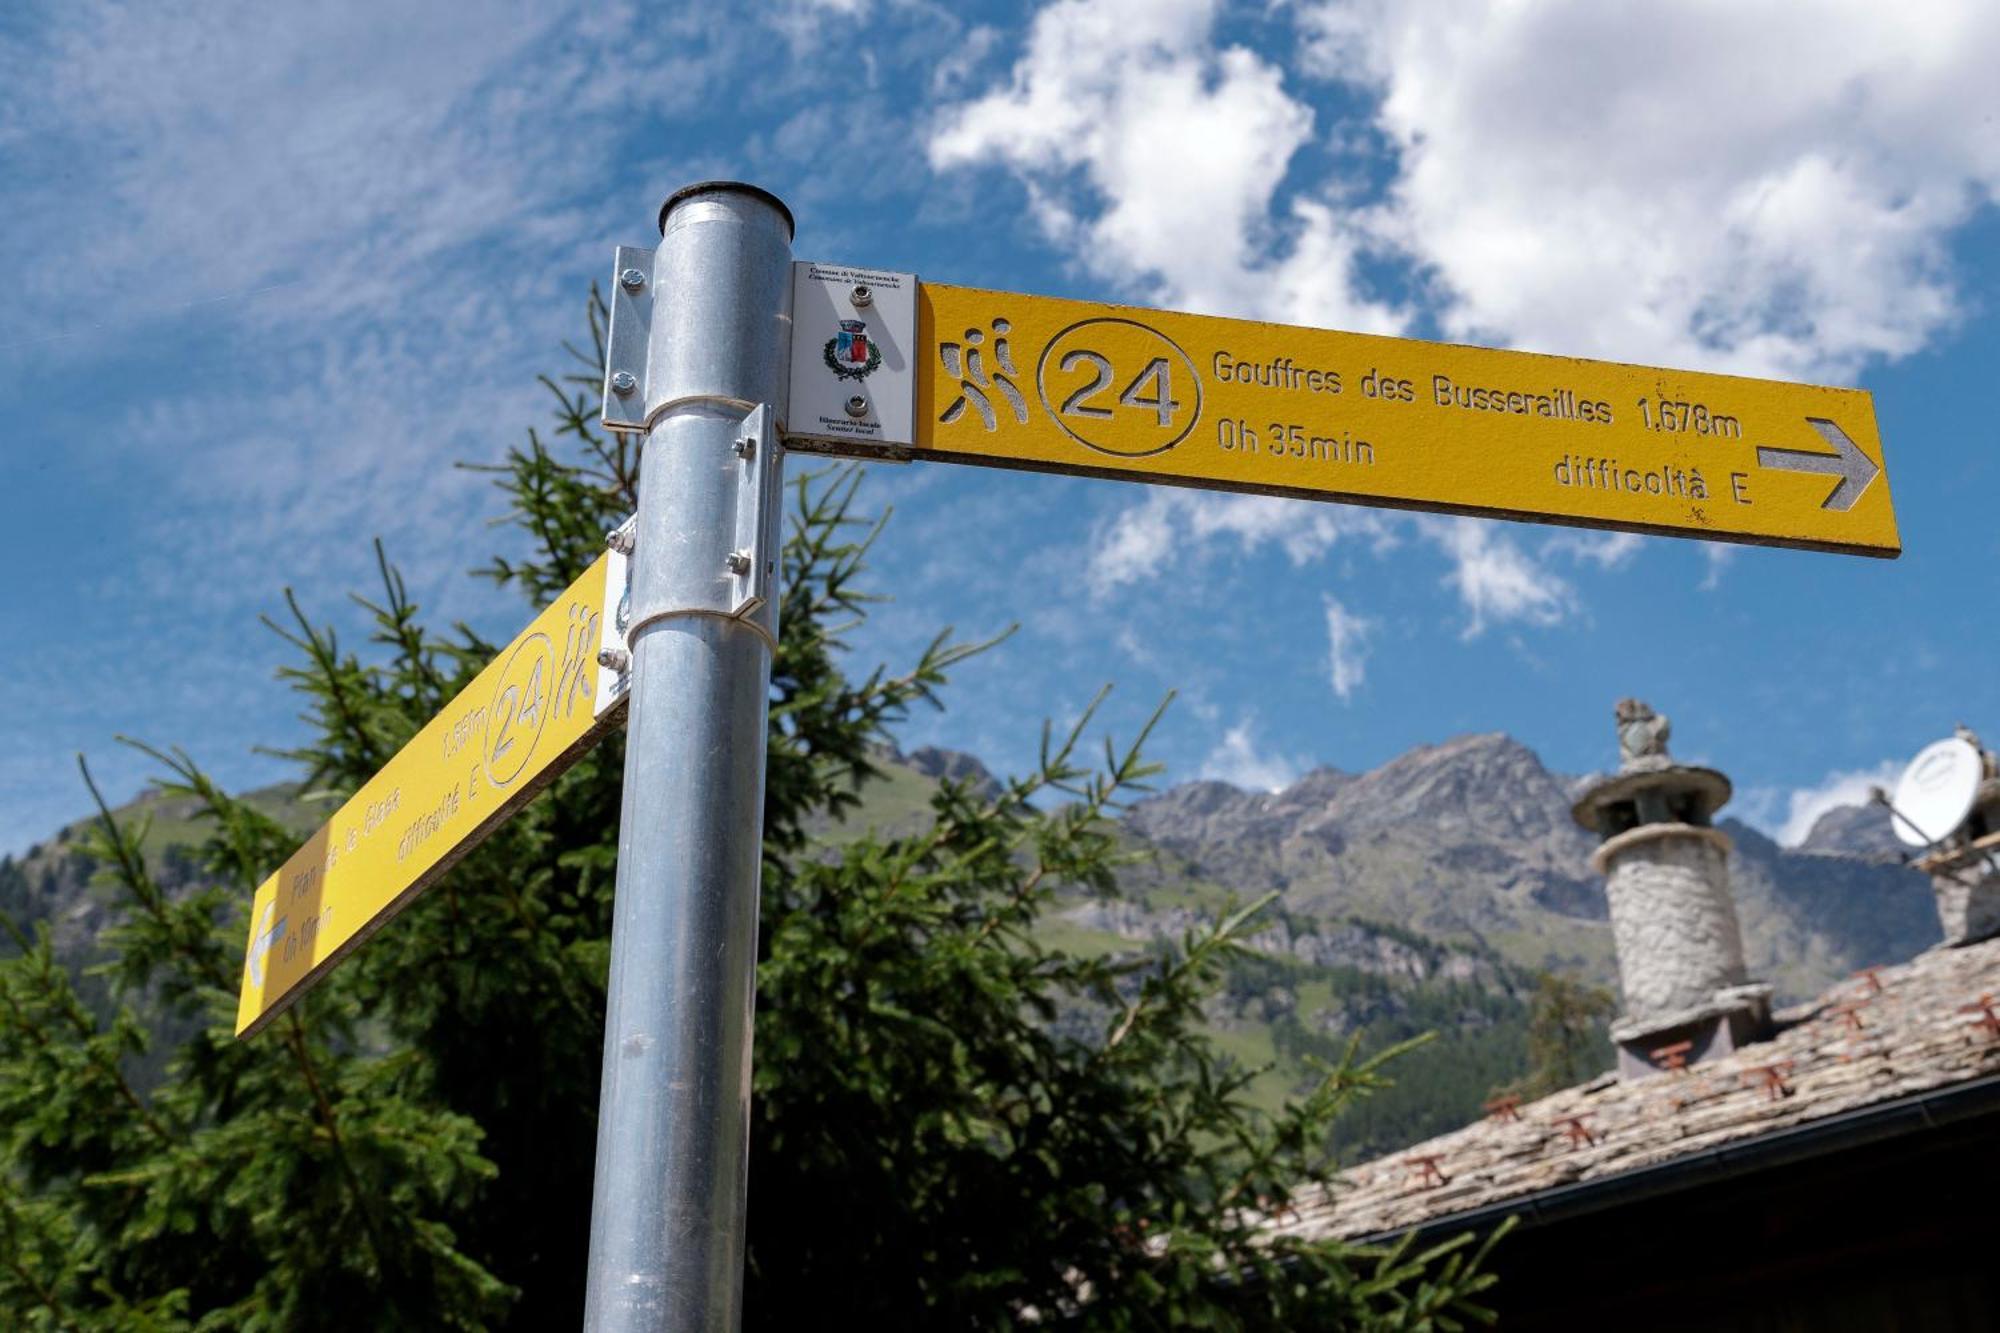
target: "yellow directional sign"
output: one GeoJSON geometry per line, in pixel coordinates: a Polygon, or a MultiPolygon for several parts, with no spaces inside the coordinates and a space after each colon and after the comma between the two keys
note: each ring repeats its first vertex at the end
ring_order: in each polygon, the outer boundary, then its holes
{"type": "Polygon", "coordinates": [[[462,855],[574,761],[610,727],[624,698],[623,677],[597,662],[623,586],[624,558],[614,551],[601,558],[509,644],[444,710],[431,720],[255,893],[236,1025],[239,1038],[255,1033],[439,877],[462,855]]]}
{"type": "Polygon", "coordinates": [[[1239,491],[1888,556],[1901,552],[1870,396],[1866,392],[1096,304],[924,283],[918,300],[915,455],[923,457],[1239,491]]]}

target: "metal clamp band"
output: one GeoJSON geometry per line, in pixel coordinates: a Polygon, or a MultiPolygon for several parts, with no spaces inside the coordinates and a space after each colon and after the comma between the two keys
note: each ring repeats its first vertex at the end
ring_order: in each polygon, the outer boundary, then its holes
{"type": "Polygon", "coordinates": [[[678,608],[660,610],[635,620],[626,630],[628,646],[637,642],[635,637],[640,631],[669,620],[684,618],[708,618],[726,621],[747,629],[764,639],[768,647],[775,653],[776,639],[757,618],[718,611],[707,608],[678,608]]]}
{"type": "Polygon", "coordinates": [[[692,406],[704,406],[721,409],[739,416],[753,412],[759,405],[751,401],[713,394],[692,394],[669,399],[654,405],[643,412],[643,429],[648,432],[665,416],[675,410],[692,406]]]}

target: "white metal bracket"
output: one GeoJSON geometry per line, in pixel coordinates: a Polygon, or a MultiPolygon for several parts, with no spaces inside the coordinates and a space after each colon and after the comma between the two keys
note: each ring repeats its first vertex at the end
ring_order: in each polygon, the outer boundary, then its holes
{"type": "Polygon", "coordinates": [[[629,693],[631,674],[627,632],[631,618],[630,569],[637,519],[633,514],[607,534],[607,565],[599,643],[596,648],[597,672],[596,713],[600,716],[629,693]]]}
{"type": "Polygon", "coordinates": [[[775,642],[777,627],[773,593],[782,551],[782,456],[775,411],[767,404],[756,407],[745,420],[735,446],[744,468],[739,481],[736,528],[738,541],[727,562],[738,581],[736,602],[730,613],[737,618],[759,618],[775,642]]]}

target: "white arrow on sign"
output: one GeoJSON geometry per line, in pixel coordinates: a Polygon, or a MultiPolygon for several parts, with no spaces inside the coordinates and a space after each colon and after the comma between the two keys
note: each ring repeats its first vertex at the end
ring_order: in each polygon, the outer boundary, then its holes
{"type": "Polygon", "coordinates": [[[274,923],[270,920],[275,912],[275,902],[267,903],[253,933],[253,942],[249,952],[248,963],[253,983],[261,987],[264,983],[264,963],[271,950],[284,935],[288,918],[279,917],[274,923]]]}
{"type": "Polygon", "coordinates": [[[1837,451],[1834,455],[1761,446],[1757,448],[1757,460],[1760,467],[1797,472],[1838,476],[1840,480],[1822,503],[1822,508],[1837,511],[1850,510],[1881,470],[1836,423],[1826,419],[1807,418],[1808,423],[1837,451]]]}

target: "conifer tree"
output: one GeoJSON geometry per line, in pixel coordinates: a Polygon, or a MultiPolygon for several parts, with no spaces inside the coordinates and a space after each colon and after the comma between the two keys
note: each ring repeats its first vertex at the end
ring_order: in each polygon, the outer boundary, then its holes
{"type": "MultiPolygon", "coordinates": [[[[890,835],[847,826],[901,718],[940,697],[950,667],[981,646],[941,635],[906,668],[850,675],[842,636],[867,612],[862,565],[882,522],[859,518],[855,473],[797,480],[772,697],[759,962],[747,1305],[751,1326],[1445,1328],[1485,1321],[1479,1257],[1465,1244],[1364,1249],[1273,1232],[1268,1221],[1330,1177],[1329,1126],[1344,1105],[1383,1081],[1384,1052],[1327,1066],[1316,1089],[1273,1118],[1247,1104],[1247,1080],[1205,1037],[1202,1010],[1258,907],[1237,910],[1144,959],[1085,958],[1047,944],[1036,926],[1058,903],[1118,892],[1115,813],[1154,773],[1136,744],[1084,761],[1089,714],[1045,732],[1036,771],[993,788],[944,782],[919,828],[890,835]]],[[[200,889],[162,890],[141,827],[120,819],[102,798],[90,847],[123,911],[104,940],[110,1011],[83,1001],[43,928],[6,921],[14,952],[0,968],[0,1323],[29,1329],[573,1328],[581,1313],[622,754],[616,735],[583,759],[267,1030],[245,1043],[231,1036],[250,894],[301,836],[217,787],[182,749],[152,750],[169,793],[196,798],[209,818],[200,889]],[[134,1080],[135,1059],[156,1039],[172,1043],[160,1082],[134,1080]]],[[[284,676],[306,702],[307,739],[289,752],[310,795],[341,800],[393,755],[496,651],[468,627],[429,627],[379,544],[381,590],[361,603],[373,633],[357,652],[289,595],[277,629],[297,651],[284,676]]],[[[580,373],[544,380],[557,404],[553,438],[534,432],[491,471],[517,536],[482,572],[538,609],[583,570],[636,499],[637,445],[594,428],[603,307],[595,299],[580,373]]]]}
{"type": "Polygon", "coordinates": [[[1577,1084],[1606,1067],[1610,1051],[1603,1025],[1617,1010],[1613,993],[1602,987],[1546,971],[1538,974],[1530,1003],[1528,1035],[1529,1072],[1509,1088],[1527,1098],[1538,1098],[1577,1084]]]}

